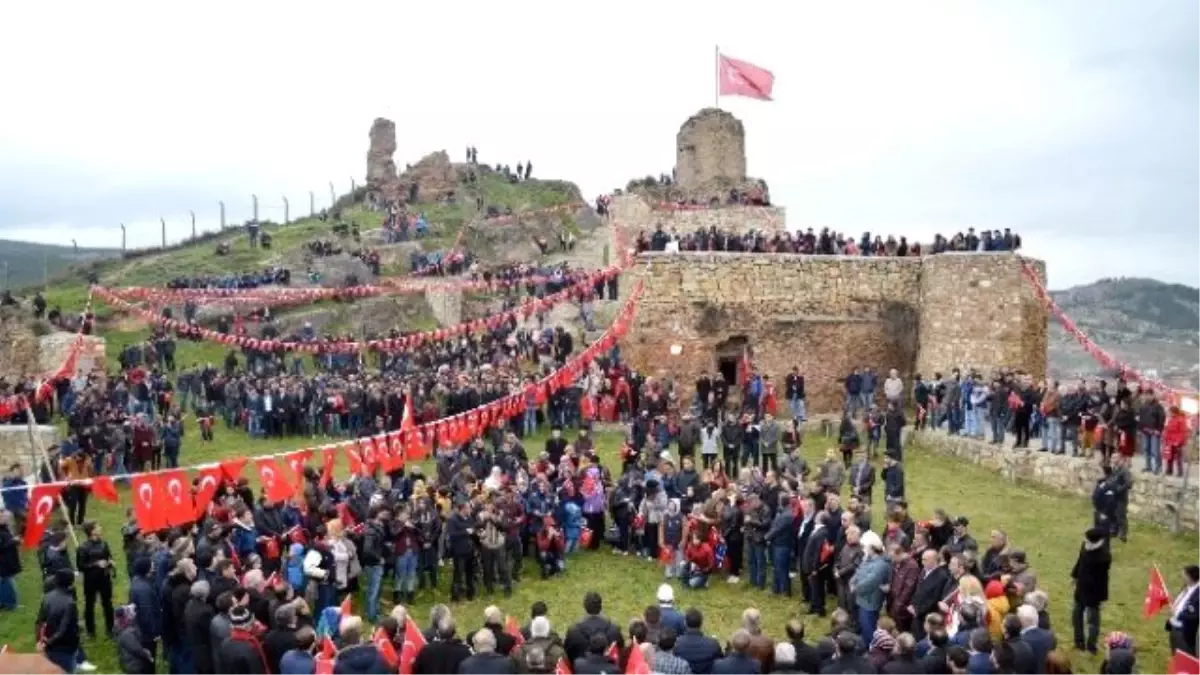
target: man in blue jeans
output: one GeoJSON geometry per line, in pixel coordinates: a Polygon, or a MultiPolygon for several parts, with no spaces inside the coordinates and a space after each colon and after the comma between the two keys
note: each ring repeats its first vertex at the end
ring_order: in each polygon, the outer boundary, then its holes
{"type": "Polygon", "coordinates": [[[772,590],[775,595],[791,595],[790,568],[791,553],[796,544],[796,527],[789,496],[780,496],[777,513],[766,536],[766,541],[770,547],[773,570],[773,586],[772,590]]]}
{"type": "Polygon", "coordinates": [[[373,623],[377,620],[382,581],[383,567],[387,557],[387,522],[390,518],[390,511],[381,507],[365,525],[362,550],[359,556],[367,582],[366,615],[367,620],[373,623]]]}
{"type": "Polygon", "coordinates": [[[857,611],[857,621],[865,644],[870,644],[877,626],[880,613],[887,594],[882,590],[891,580],[891,564],[883,554],[883,543],[875,533],[868,531],[860,540],[865,557],[850,580],[849,585],[857,611]]]}
{"type": "Polygon", "coordinates": [[[1164,407],[1157,399],[1153,391],[1149,391],[1144,394],[1144,399],[1141,405],[1137,407],[1138,437],[1145,460],[1143,471],[1158,474],[1162,473],[1162,449],[1161,445],[1162,435],[1166,420],[1166,413],[1164,407]]]}

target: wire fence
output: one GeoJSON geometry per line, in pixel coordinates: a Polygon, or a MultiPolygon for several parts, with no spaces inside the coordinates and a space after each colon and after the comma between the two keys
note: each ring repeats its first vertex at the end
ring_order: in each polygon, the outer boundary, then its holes
{"type": "Polygon", "coordinates": [[[144,221],[118,224],[112,248],[119,248],[123,257],[132,258],[166,251],[219,237],[229,231],[253,223],[264,225],[285,225],[314,216],[323,211],[344,208],[364,198],[366,189],[363,183],[352,177],[347,181],[337,182],[331,181],[322,189],[284,194],[253,193],[221,200],[159,216],[157,232],[151,223],[144,221]]]}

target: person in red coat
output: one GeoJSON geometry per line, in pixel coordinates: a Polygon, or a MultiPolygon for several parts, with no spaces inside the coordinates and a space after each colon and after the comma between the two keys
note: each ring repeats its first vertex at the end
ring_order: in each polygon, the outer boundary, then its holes
{"type": "Polygon", "coordinates": [[[768,414],[774,416],[777,414],[777,396],[775,386],[770,380],[769,375],[763,375],[764,389],[762,403],[762,410],[763,414],[768,414]]]}
{"type": "Polygon", "coordinates": [[[1175,473],[1182,476],[1183,472],[1182,460],[1185,447],[1188,441],[1191,430],[1186,414],[1177,406],[1170,406],[1168,417],[1162,436],[1163,456],[1165,467],[1165,474],[1169,476],[1175,473]]]}
{"type": "Polygon", "coordinates": [[[706,587],[709,575],[715,570],[715,554],[712,544],[706,539],[698,529],[693,529],[684,551],[684,556],[686,563],[683,579],[687,586],[694,589],[706,587]]]}
{"type": "Polygon", "coordinates": [[[544,521],[544,526],[536,536],[537,554],[542,580],[561,572],[565,569],[563,554],[565,546],[565,541],[562,530],[558,528],[552,516],[545,516],[544,521]]]}

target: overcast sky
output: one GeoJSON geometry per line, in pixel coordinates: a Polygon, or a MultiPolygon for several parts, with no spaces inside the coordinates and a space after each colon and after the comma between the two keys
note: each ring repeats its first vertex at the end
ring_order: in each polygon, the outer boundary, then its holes
{"type": "Polygon", "coordinates": [[[114,2],[99,3],[6,3],[0,10],[4,104],[0,106],[0,237],[69,244],[119,246],[119,222],[128,224],[130,246],[157,243],[161,215],[173,240],[188,234],[191,209],[202,228],[216,224],[221,199],[232,222],[249,218],[252,192],[259,195],[261,217],[281,220],[285,195],[294,215],[307,213],[311,189],[319,207],[327,203],[331,180],[339,193],[364,176],[367,132],[376,115],[398,122],[398,165],[443,148],[458,162],[470,142],[486,163],[533,160],[535,176],[574,179],[589,197],[672,167],[678,125],[713,100],[715,47],[776,72],[775,102],[723,98],[722,105],[746,122],[749,172],[768,179],[775,201],[788,207],[789,226],[903,234],[923,240],[966,227],[1013,228],[1023,235],[1027,253],[1047,259],[1052,288],[1112,276],[1149,276],[1196,285],[1200,276],[1200,56],[1197,3],[1184,0],[945,2],[702,3],[688,2],[565,4],[558,2],[466,3],[114,2]]]}

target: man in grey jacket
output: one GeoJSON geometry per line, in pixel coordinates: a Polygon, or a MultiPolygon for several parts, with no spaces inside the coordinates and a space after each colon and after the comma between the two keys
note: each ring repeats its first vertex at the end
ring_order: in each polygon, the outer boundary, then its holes
{"type": "Polygon", "coordinates": [[[772,414],[767,413],[761,426],[760,439],[764,474],[768,470],[773,471],[777,469],[777,455],[781,432],[778,423],[772,414]]]}
{"type": "Polygon", "coordinates": [[[902,399],[904,390],[904,384],[897,370],[893,368],[889,372],[889,377],[885,380],[883,389],[885,397],[888,402],[896,402],[899,406],[903,403],[902,399]]]}

